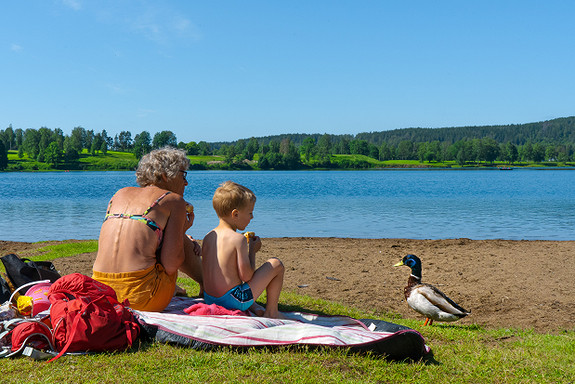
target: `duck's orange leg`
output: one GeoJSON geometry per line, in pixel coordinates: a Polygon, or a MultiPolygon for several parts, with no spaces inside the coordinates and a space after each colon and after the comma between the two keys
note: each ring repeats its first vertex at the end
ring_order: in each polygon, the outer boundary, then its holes
{"type": "Polygon", "coordinates": [[[427,325],[431,326],[433,322],[433,319],[429,318],[426,318],[425,323],[424,321],[424,326],[428,326],[427,325]]]}

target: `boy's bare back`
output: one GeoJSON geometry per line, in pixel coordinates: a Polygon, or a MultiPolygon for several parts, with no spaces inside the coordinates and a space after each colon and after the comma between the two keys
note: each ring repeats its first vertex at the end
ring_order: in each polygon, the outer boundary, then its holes
{"type": "Polygon", "coordinates": [[[245,281],[249,281],[254,272],[250,265],[248,245],[244,236],[230,228],[225,226],[220,225],[205,236],[202,245],[203,271],[205,284],[204,289],[212,295],[218,297],[223,295],[231,289],[245,281]]]}

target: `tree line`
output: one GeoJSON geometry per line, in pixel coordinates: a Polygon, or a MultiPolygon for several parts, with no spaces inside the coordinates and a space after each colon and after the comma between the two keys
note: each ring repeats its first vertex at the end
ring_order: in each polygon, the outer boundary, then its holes
{"type": "Polygon", "coordinates": [[[575,150],[575,118],[571,117],[542,122],[513,126],[472,127],[428,129],[414,128],[349,135],[311,134],[291,134],[237,140],[233,142],[223,142],[209,143],[204,141],[178,142],[175,133],[166,130],[151,135],[147,130],[137,134],[132,138],[132,132],[123,131],[111,138],[105,130],[98,132],[75,126],[68,136],[60,128],[14,129],[10,126],[0,132],[0,170],[7,169],[7,152],[17,150],[19,158],[27,157],[56,168],[63,163],[69,164],[78,161],[84,150],[93,155],[106,155],[109,150],[133,153],[137,160],[150,151],[167,145],[184,149],[188,155],[199,156],[220,155],[223,161],[195,165],[200,168],[250,168],[273,169],[328,168],[368,168],[373,165],[368,159],[381,161],[394,160],[417,160],[421,162],[437,162],[454,161],[459,164],[504,162],[511,164],[518,162],[573,162],[575,150]],[[358,156],[337,156],[333,155],[362,155],[358,156]]]}
{"type": "Polygon", "coordinates": [[[30,158],[42,163],[46,163],[55,167],[62,162],[70,163],[79,160],[81,152],[86,151],[92,155],[101,154],[106,155],[109,150],[133,153],[138,159],[155,148],[159,148],[168,145],[177,147],[178,145],[175,134],[169,131],[158,132],[152,137],[150,133],[146,131],[136,134],[133,139],[130,131],[123,131],[113,137],[109,136],[106,130],[98,132],[80,127],[75,127],[68,136],[60,128],[52,129],[44,127],[37,129],[14,129],[10,126],[0,132],[0,169],[5,169],[7,164],[7,151],[17,149],[19,158],[23,158],[25,153],[30,158]]]}
{"type": "Polygon", "coordinates": [[[517,162],[573,162],[575,150],[575,117],[568,117],[541,122],[515,125],[495,126],[436,128],[409,128],[377,132],[361,133],[356,135],[302,134],[286,134],[241,140],[234,142],[219,142],[211,143],[214,154],[227,155],[225,163],[230,163],[234,158],[236,164],[243,159],[250,159],[250,153],[258,152],[257,145],[261,154],[259,162],[261,168],[279,168],[292,169],[298,166],[356,168],[367,168],[371,164],[365,160],[350,158],[334,158],[330,155],[362,155],[379,161],[396,160],[417,160],[421,162],[435,162],[454,161],[461,165],[472,163],[491,163],[498,161],[513,164],[517,162]],[[250,150],[244,155],[246,145],[250,143],[250,150]],[[297,161],[297,152],[301,157],[301,161],[297,161]]]}

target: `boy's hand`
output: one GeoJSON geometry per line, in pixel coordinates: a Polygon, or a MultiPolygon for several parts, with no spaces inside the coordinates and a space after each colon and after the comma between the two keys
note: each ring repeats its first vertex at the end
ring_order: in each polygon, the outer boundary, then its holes
{"type": "Polygon", "coordinates": [[[261,238],[258,236],[254,236],[249,239],[249,251],[250,253],[254,253],[258,252],[261,248],[262,242],[261,243],[261,238]]]}

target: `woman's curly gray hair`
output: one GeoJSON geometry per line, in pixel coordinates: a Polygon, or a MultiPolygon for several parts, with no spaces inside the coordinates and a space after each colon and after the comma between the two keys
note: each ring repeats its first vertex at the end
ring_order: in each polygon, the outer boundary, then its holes
{"type": "Polygon", "coordinates": [[[138,165],[136,172],[136,180],[139,185],[143,187],[150,185],[157,185],[162,179],[164,173],[168,179],[174,179],[181,170],[187,170],[190,163],[186,155],[185,151],[171,147],[163,147],[163,148],[152,151],[142,157],[138,165]]]}

